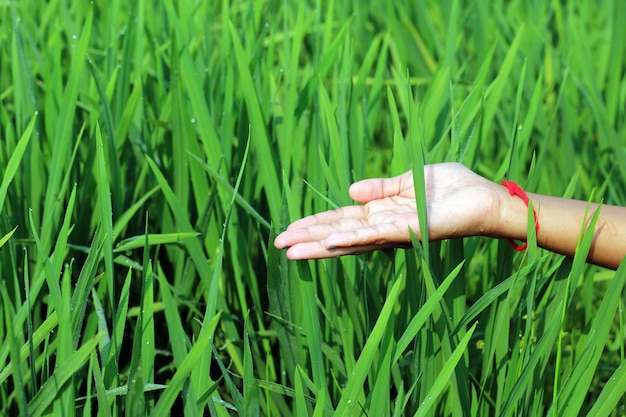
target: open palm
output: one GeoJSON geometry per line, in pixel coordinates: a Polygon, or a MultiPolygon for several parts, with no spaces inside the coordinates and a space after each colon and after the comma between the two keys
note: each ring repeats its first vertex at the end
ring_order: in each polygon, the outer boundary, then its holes
{"type": "MultiPolygon", "coordinates": [[[[312,215],[296,221],[275,239],[276,248],[287,248],[288,259],[314,259],[361,253],[391,247],[407,247],[410,243],[409,227],[420,238],[412,171],[399,176],[385,179],[367,179],[353,184],[349,191],[351,198],[363,204],[345,207],[312,215]]],[[[429,240],[487,234],[494,214],[498,209],[498,192],[496,184],[474,173],[463,165],[456,163],[446,163],[424,166],[429,240]]]]}

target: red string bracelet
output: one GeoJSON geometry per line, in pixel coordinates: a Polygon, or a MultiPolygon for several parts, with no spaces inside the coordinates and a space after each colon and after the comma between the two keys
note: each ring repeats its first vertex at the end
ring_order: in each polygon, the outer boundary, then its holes
{"type": "MultiPolygon", "coordinates": [[[[529,199],[525,191],[516,183],[512,181],[502,180],[502,184],[507,188],[511,196],[516,196],[520,197],[527,206],[529,205],[529,199]]],[[[521,245],[519,245],[514,241],[512,239],[508,239],[508,241],[514,249],[518,251],[522,251],[526,249],[528,245],[526,241],[521,245]]],[[[535,226],[535,232],[538,233],[539,229],[539,225],[537,217],[537,212],[533,207],[533,211],[535,226]]]]}

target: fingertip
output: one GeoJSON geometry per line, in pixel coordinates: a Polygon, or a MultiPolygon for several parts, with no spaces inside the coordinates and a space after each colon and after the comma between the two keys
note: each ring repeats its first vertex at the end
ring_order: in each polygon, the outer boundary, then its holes
{"type": "Polygon", "coordinates": [[[304,259],[297,249],[298,248],[292,247],[285,247],[286,251],[285,252],[287,259],[292,261],[304,259]]]}
{"type": "Polygon", "coordinates": [[[273,243],[274,243],[275,248],[280,249],[284,249],[288,248],[288,247],[285,241],[284,232],[280,234],[275,238],[273,243]]]}
{"type": "Polygon", "coordinates": [[[369,201],[369,194],[364,192],[364,182],[369,180],[361,180],[350,185],[348,192],[351,199],[355,201],[363,203],[369,201]]]}

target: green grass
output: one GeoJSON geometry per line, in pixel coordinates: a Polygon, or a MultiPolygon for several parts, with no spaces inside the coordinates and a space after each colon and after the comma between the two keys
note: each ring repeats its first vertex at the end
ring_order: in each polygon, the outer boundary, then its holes
{"type": "MultiPolygon", "coordinates": [[[[624,285],[626,266],[615,272],[584,264],[591,237],[582,234],[577,255],[570,259],[538,249],[531,235],[528,252],[516,253],[503,241],[476,238],[413,244],[415,248],[313,262],[291,262],[271,245],[275,235],[298,217],[348,203],[347,186],[357,179],[398,174],[426,163],[459,161],[495,182],[507,177],[537,192],[626,206],[626,35],[624,2],[460,1],[309,2],[249,1],[82,2],[25,0],[0,2],[0,415],[204,415],[287,416],[291,415],[434,416],[623,415],[626,410],[624,285]]],[[[415,175],[417,201],[424,201],[423,177],[415,175]]]]}

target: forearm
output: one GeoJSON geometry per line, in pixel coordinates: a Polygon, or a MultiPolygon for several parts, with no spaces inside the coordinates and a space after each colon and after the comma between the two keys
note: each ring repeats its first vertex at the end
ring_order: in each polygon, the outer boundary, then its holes
{"type": "MultiPolygon", "coordinates": [[[[587,212],[588,202],[548,196],[537,194],[527,193],[536,210],[540,227],[536,237],[539,246],[554,252],[570,256],[574,254],[583,224],[588,227],[594,214],[598,210],[599,204],[591,203],[587,212]]],[[[626,254],[626,207],[601,205],[598,220],[595,225],[593,238],[587,261],[605,267],[616,269],[626,254]]],[[[527,209],[521,199],[509,196],[506,203],[510,206],[504,211],[508,219],[502,229],[510,231],[510,238],[525,240],[527,231],[527,209]]]]}

